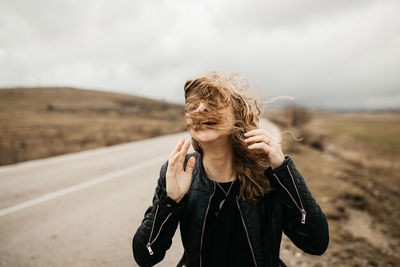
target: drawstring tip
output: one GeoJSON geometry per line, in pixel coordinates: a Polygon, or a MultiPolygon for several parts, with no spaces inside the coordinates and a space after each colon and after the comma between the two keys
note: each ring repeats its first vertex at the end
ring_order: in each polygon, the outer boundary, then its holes
{"type": "Polygon", "coordinates": [[[300,212],[302,212],[301,223],[304,224],[305,224],[306,217],[306,213],[304,209],[300,212]]]}
{"type": "Polygon", "coordinates": [[[150,255],[153,255],[154,253],[149,243],[148,245],[146,245],[147,248],[150,255]]]}

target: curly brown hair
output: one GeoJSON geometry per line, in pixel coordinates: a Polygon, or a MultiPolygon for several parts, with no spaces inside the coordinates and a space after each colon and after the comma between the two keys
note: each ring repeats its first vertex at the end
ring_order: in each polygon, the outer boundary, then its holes
{"type": "MultiPolygon", "coordinates": [[[[188,80],[184,85],[185,97],[185,116],[190,119],[187,125],[188,129],[196,127],[205,121],[212,122],[207,125],[202,124],[202,127],[224,130],[229,130],[234,152],[234,164],[237,177],[240,182],[240,196],[246,201],[253,203],[257,201],[257,199],[270,191],[270,185],[263,172],[271,165],[264,153],[248,149],[248,144],[244,142],[245,137],[244,133],[259,127],[260,107],[257,100],[249,94],[249,85],[241,79],[237,73],[227,74],[223,74],[215,72],[209,72],[188,80]],[[234,123],[227,120],[225,114],[221,113],[220,109],[227,106],[231,106],[234,114],[234,123]],[[192,106],[202,100],[207,106],[207,112],[199,112],[192,106]]],[[[202,155],[201,144],[192,138],[193,148],[202,155]]]]}

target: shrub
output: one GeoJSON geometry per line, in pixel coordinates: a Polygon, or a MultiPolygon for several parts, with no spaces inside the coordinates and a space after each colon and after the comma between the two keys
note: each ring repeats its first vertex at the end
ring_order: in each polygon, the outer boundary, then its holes
{"type": "Polygon", "coordinates": [[[289,106],[289,114],[292,113],[292,125],[297,127],[301,127],[303,126],[310,121],[311,121],[312,117],[311,113],[307,108],[300,106],[296,106],[292,105],[294,106],[289,106]]]}
{"type": "Polygon", "coordinates": [[[325,142],[326,136],[322,134],[314,134],[309,130],[307,128],[303,128],[302,130],[301,128],[301,133],[300,137],[304,138],[303,139],[303,143],[308,145],[312,147],[321,151],[323,151],[325,147],[325,142]]]}

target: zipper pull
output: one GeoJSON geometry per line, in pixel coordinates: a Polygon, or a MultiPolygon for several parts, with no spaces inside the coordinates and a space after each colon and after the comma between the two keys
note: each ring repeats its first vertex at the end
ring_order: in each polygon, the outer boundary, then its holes
{"type": "Polygon", "coordinates": [[[306,212],[303,208],[301,211],[302,214],[301,221],[302,224],[305,224],[306,216],[306,212]]]}
{"type": "Polygon", "coordinates": [[[153,255],[154,253],[151,247],[151,245],[149,242],[146,246],[150,255],[153,255]]]}

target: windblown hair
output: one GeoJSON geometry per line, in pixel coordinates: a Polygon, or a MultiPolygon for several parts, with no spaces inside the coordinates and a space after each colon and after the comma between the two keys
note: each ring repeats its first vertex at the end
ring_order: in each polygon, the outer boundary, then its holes
{"type": "MultiPolygon", "coordinates": [[[[245,143],[245,133],[258,127],[260,112],[260,108],[257,100],[248,93],[249,86],[241,81],[238,74],[222,74],[214,72],[209,72],[186,81],[184,88],[185,94],[185,115],[188,120],[187,128],[204,127],[228,131],[233,145],[234,163],[236,174],[241,184],[240,195],[247,202],[255,203],[257,199],[270,191],[270,186],[268,180],[264,175],[264,171],[271,165],[264,153],[248,149],[249,144],[245,143]],[[231,107],[234,115],[234,121],[229,121],[220,108],[231,107]],[[200,101],[204,102],[207,108],[207,112],[201,112],[195,109],[200,101]]],[[[201,144],[192,138],[193,148],[202,155],[201,144]]]]}

